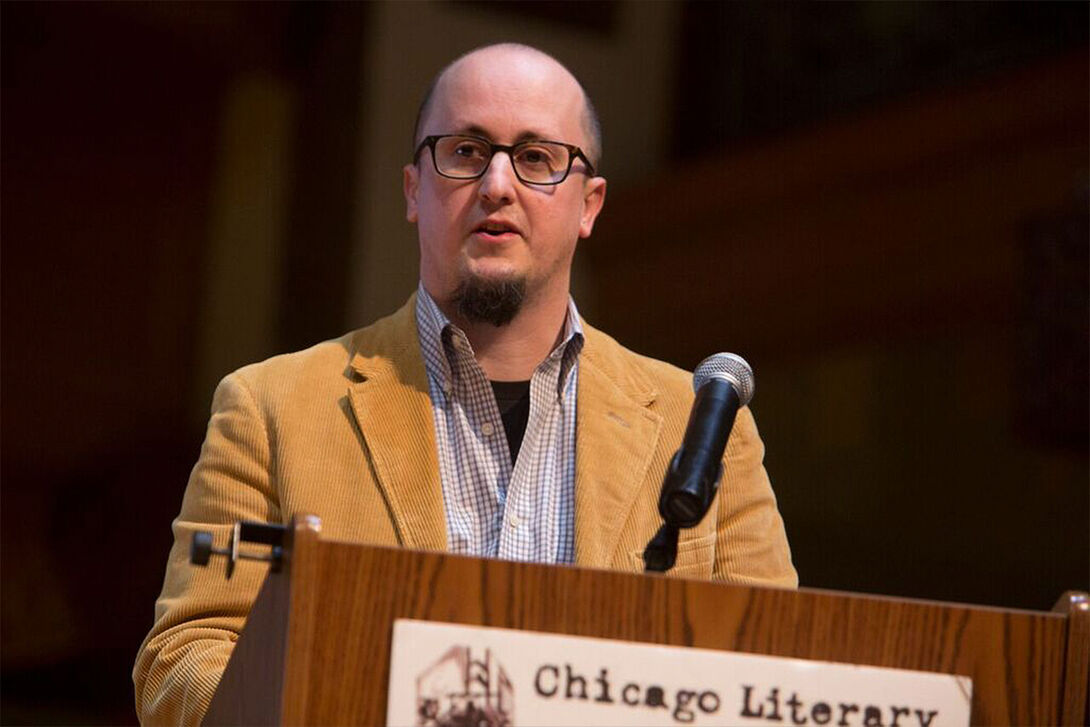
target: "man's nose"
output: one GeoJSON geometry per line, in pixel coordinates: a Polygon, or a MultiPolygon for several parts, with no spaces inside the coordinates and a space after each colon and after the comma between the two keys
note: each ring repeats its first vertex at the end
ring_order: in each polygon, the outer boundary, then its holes
{"type": "Polygon", "coordinates": [[[507,204],[513,201],[515,193],[515,186],[519,183],[510,157],[506,152],[497,151],[492,157],[480,181],[479,194],[484,200],[497,204],[507,204]]]}

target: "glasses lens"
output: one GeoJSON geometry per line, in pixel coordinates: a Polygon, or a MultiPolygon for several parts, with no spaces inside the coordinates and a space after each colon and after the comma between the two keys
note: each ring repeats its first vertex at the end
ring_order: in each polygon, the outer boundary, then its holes
{"type": "Polygon", "coordinates": [[[532,183],[558,183],[566,176],[569,166],[569,151],[565,146],[555,143],[534,141],[517,145],[513,152],[513,161],[517,172],[524,181],[532,183]]]}
{"type": "Polygon", "coordinates": [[[488,165],[491,155],[489,144],[481,140],[470,137],[449,136],[439,139],[435,145],[435,161],[440,173],[453,177],[471,178],[480,175],[488,165]]]}

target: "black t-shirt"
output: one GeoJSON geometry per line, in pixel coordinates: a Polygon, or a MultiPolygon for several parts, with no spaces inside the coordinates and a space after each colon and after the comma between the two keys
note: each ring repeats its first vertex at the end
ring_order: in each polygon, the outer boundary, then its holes
{"type": "Polygon", "coordinates": [[[520,381],[510,382],[490,381],[498,405],[508,442],[512,464],[514,464],[523,439],[528,420],[530,408],[530,381],[520,381]]]}

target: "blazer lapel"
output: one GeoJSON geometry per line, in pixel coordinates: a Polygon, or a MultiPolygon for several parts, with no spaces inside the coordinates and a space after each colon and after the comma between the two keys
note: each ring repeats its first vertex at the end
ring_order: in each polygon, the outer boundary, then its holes
{"type": "Polygon", "coordinates": [[[593,567],[609,567],[623,526],[637,494],[644,486],[649,463],[656,449],[662,426],[662,417],[648,409],[656,394],[652,387],[618,356],[619,346],[605,335],[586,326],[587,343],[580,361],[577,400],[578,414],[576,451],[575,518],[575,556],[577,565],[593,567]]]}
{"type": "Polygon", "coordinates": [[[430,397],[416,332],[414,295],[401,310],[360,333],[350,365],[354,381],[349,387],[349,399],[367,450],[377,483],[385,497],[402,545],[410,548],[446,550],[447,535],[430,397]]]}

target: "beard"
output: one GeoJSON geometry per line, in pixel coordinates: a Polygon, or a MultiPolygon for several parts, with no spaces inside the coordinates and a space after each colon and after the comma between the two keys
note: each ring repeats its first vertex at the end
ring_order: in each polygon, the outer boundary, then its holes
{"type": "Polygon", "coordinates": [[[488,280],[473,276],[460,282],[452,297],[452,301],[458,313],[465,321],[473,323],[488,323],[496,327],[500,327],[509,324],[519,312],[526,297],[526,280],[522,278],[499,280],[488,280]]]}

